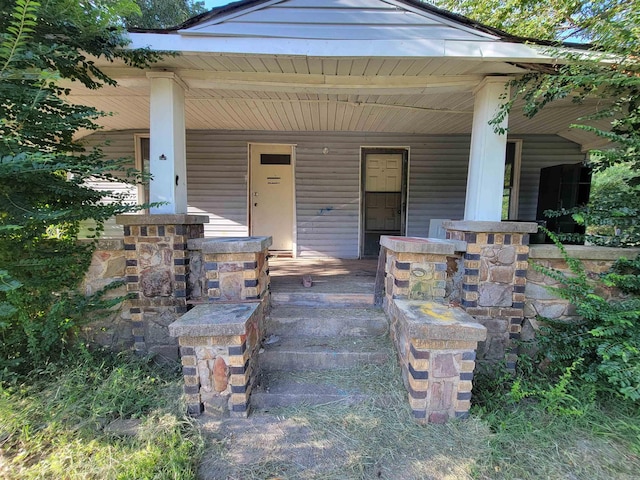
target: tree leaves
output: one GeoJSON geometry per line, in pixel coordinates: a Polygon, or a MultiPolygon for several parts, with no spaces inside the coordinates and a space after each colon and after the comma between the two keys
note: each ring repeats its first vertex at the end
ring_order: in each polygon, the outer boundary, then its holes
{"type": "Polygon", "coordinates": [[[534,263],[533,268],[559,282],[559,286],[552,289],[559,297],[567,300],[576,307],[576,313],[581,320],[571,322],[558,320],[544,319],[543,335],[539,339],[542,354],[551,360],[550,370],[559,375],[577,359],[583,359],[577,373],[580,380],[592,384],[601,391],[613,390],[622,396],[635,401],[640,400],[640,257],[632,260],[621,259],[614,263],[610,271],[595,279],[587,275],[581,262],[568,256],[566,250],[556,240],[570,269],[570,274],[534,263]],[[607,299],[602,295],[603,287],[620,290],[627,295],[607,299]]]}
{"type": "Polygon", "coordinates": [[[0,61],[3,65],[0,69],[0,79],[4,75],[11,62],[15,60],[22,52],[26,43],[28,36],[33,32],[36,25],[36,13],[40,3],[30,0],[16,0],[15,6],[11,11],[9,15],[9,23],[6,28],[6,32],[3,36],[0,46],[0,61]]]}
{"type": "Polygon", "coordinates": [[[79,220],[95,220],[97,236],[102,230],[104,221],[115,214],[133,211],[139,207],[122,202],[106,203],[105,198],[122,199],[114,192],[92,190],[89,180],[99,180],[135,183],[140,176],[127,176],[129,170],[122,161],[104,159],[99,148],[87,150],[76,138],[78,132],[99,129],[97,121],[104,113],[89,107],[69,103],[65,97],[69,90],[58,85],[60,79],[75,80],[89,89],[116,83],[97,67],[91,58],[101,57],[141,66],[153,61],[159,55],[142,50],[126,50],[127,40],[117,5],[131,5],[131,0],[101,0],[88,2],[73,0],[46,0],[35,10],[36,3],[29,0],[0,0],[3,12],[14,12],[0,18],[0,60],[5,66],[0,77],[0,224],[0,289],[0,369],[29,368],[36,363],[53,360],[64,352],[78,327],[96,316],[97,309],[110,307],[111,302],[104,303],[97,297],[88,299],[76,291],[89,265],[94,244],[78,245],[79,220]]]}
{"type": "Polygon", "coordinates": [[[124,22],[128,28],[149,29],[154,29],[167,28],[176,26],[190,18],[206,11],[204,6],[204,2],[189,0],[136,0],[136,3],[139,8],[138,12],[125,16],[124,22]]]}

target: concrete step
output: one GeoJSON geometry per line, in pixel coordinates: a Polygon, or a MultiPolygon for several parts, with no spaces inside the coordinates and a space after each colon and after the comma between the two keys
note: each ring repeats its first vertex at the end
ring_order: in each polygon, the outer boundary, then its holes
{"type": "Polygon", "coordinates": [[[388,337],[320,337],[298,336],[296,337],[282,337],[275,343],[266,345],[260,354],[259,363],[262,369],[267,372],[280,371],[328,370],[332,369],[351,368],[369,364],[382,364],[388,360],[388,351],[385,347],[388,343],[388,337]]]}
{"type": "Polygon", "coordinates": [[[334,336],[338,337],[351,336],[379,336],[388,333],[388,322],[384,313],[380,308],[368,307],[352,307],[348,308],[328,307],[318,307],[312,308],[287,305],[274,307],[267,319],[266,330],[268,334],[274,334],[282,337],[289,336],[334,336]]]}
{"type": "Polygon", "coordinates": [[[251,404],[254,409],[268,409],[280,407],[289,407],[303,405],[319,405],[337,403],[351,405],[368,401],[379,403],[389,402],[388,396],[367,390],[366,388],[349,386],[353,384],[353,376],[358,373],[348,369],[332,371],[329,379],[320,377],[312,372],[298,372],[294,374],[282,372],[273,372],[263,376],[261,384],[251,395],[251,404]],[[346,381],[341,377],[348,377],[351,376],[351,381],[346,381]]]}
{"type": "Polygon", "coordinates": [[[271,300],[273,305],[286,305],[309,306],[313,307],[322,306],[374,306],[374,297],[373,293],[333,293],[301,292],[283,292],[273,291],[271,294],[271,300]]]}

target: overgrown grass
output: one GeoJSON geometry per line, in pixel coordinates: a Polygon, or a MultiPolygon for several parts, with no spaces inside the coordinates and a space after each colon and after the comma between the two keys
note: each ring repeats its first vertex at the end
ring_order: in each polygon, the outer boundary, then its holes
{"type": "Polygon", "coordinates": [[[44,370],[32,373],[24,383],[0,386],[0,477],[10,479],[54,478],[77,479],[81,478],[110,479],[194,479],[203,445],[199,432],[189,419],[183,415],[184,407],[180,405],[181,379],[178,374],[156,366],[144,360],[125,355],[92,354],[85,351],[67,360],[64,365],[50,365],[44,370]],[[123,421],[129,428],[113,428],[123,421]]]}
{"type": "MultiPolygon", "coordinates": [[[[615,400],[585,401],[580,415],[550,413],[543,403],[530,397],[514,403],[508,394],[510,378],[477,376],[474,393],[477,404],[470,419],[441,425],[418,425],[413,421],[398,367],[393,359],[385,365],[312,373],[303,379],[328,386],[340,385],[373,394],[371,400],[355,405],[335,403],[254,413],[248,420],[236,419],[219,420],[206,450],[203,478],[224,480],[303,479],[513,479],[532,480],[542,478],[636,479],[640,470],[640,412],[636,405],[615,400]]],[[[139,358],[92,355],[86,352],[63,365],[53,366],[31,375],[28,382],[3,387],[0,391],[0,478],[15,479],[53,478],[76,479],[194,479],[205,444],[193,422],[183,415],[184,406],[179,403],[181,380],[177,374],[154,366],[139,358]],[[120,420],[134,421],[135,436],[112,426],[120,420]]]]}
{"type": "Polygon", "coordinates": [[[413,420],[397,364],[394,360],[383,366],[369,365],[364,368],[288,374],[300,380],[333,388],[340,384],[347,390],[372,393],[372,400],[355,405],[340,403],[271,410],[267,414],[256,412],[244,423],[222,422],[209,429],[216,444],[205,458],[205,478],[218,480],[307,479],[323,480],[352,479],[399,479],[404,480],[433,479],[520,479],[524,480],[585,478],[592,479],[636,479],[640,470],[640,411],[631,403],[594,401],[586,396],[580,415],[549,411],[541,401],[530,397],[514,403],[508,394],[513,378],[506,375],[491,378],[478,376],[474,390],[479,404],[474,406],[471,417],[463,421],[452,421],[445,425],[418,425],[413,420]]]}
{"type": "Polygon", "coordinates": [[[419,425],[413,419],[401,378],[401,374],[387,339],[385,348],[389,349],[391,360],[384,365],[368,365],[359,368],[293,373],[286,374],[293,379],[328,387],[329,391],[339,387],[354,392],[371,394],[371,399],[354,405],[341,402],[285,408],[271,409],[268,413],[254,412],[244,427],[225,422],[208,429],[218,441],[214,451],[205,456],[204,471],[210,472],[206,479],[244,480],[283,479],[377,479],[402,480],[439,478],[458,479],[469,478],[477,458],[484,454],[491,433],[486,424],[476,417],[464,422],[451,422],[445,425],[419,425]]]}

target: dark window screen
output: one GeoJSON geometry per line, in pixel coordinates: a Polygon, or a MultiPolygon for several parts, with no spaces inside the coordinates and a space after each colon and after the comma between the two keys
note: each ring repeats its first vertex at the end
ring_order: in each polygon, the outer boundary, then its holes
{"type": "Polygon", "coordinates": [[[261,165],[291,165],[291,154],[261,154],[260,161],[261,165]]]}

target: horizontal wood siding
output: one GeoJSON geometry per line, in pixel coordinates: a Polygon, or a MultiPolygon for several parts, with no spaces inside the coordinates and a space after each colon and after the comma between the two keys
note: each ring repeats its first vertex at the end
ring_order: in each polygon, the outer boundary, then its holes
{"type": "Polygon", "coordinates": [[[545,167],[562,164],[569,164],[582,162],[585,158],[585,154],[580,151],[580,146],[557,136],[549,135],[537,135],[533,136],[518,136],[523,139],[523,144],[518,215],[519,220],[534,220],[536,215],[540,170],[545,167]]]}
{"type": "MultiPolygon", "coordinates": [[[[106,158],[115,159],[128,159],[133,167],[135,154],[134,147],[134,132],[130,131],[117,131],[119,132],[97,133],[83,139],[83,143],[89,148],[99,147],[103,152],[106,158]]],[[[101,182],[97,181],[88,183],[93,188],[100,191],[112,191],[117,194],[124,194],[128,196],[130,202],[134,204],[137,203],[137,187],[129,184],[116,182],[101,182]]],[[[115,218],[109,218],[104,225],[103,237],[121,237],[123,234],[123,227],[116,224],[115,218]]],[[[95,223],[91,221],[86,221],[81,224],[80,237],[91,237],[94,233],[95,223]]]]}
{"type": "Polygon", "coordinates": [[[457,136],[453,135],[445,137],[426,137],[423,142],[415,145],[411,150],[410,159],[409,198],[408,207],[409,217],[407,235],[423,237],[428,235],[430,220],[435,218],[440,219],[455,219],[462,218],[464,211],[467,172],[470,141],[470,136],[457,136]]]}
{"type": "MultiPolygon", "coordinates": [[[[359,255],[360,169],[360,147],[404,147],[409,149],[408,210],[407,236],[427,236],[430,219],[459,219],[463,218],[470,137],[466,135],[432,136],[335,132],[295,132],[189,131],[187,137],[188,200],[190,213],[209,215],[210,223],[205,226],[205,236],[243,236],[249,234],[247,222],[247,148],[249,143],[296,144],[296,187],[297,251],[299,256],[330,256],[342,258],[355,258],[359,255]]],[[[535,219],[540,168],[562,163],[576,163],[584,158],[578,145],[555,136],[517,136],[523,139],[519,216],[521,220],[535,219]]],[[[90,137],[93,144],[98,138],[109,138],[111,144],[103,150],[110,156],[133,156],[133,131],[108,133],[90,137]]]]}
{"type": "Polygon", "coordinates": [[[248,236],[247,213],[247,171],[248,163],[246,134],[231,132],[222,133],[211,131],[195,131],[187,133],[187,159],[188,213],[209,215],[209,223],[205,225],[205,235],[210,237],[217,236],[248,236]]]}
{"type": "Polygon", "coordinates": [[[358,248],[360,195],[360,180],[359,153],[362,137],[337,134],[306,136],[298,142],[296,171],[298,244],[299,256],[312,256],[323,255],[350,258],[358,258],[358,248]],[[323,154],[323,147],[329,148],[328,154],[323,154]]]}
{"type": "Polygon", "coordinates": [[[486,36],[429,13],[410,8],[404,8],[376,0],[356,1],[334,0],[325,0],[321,2],[310,2],[306,0],[292,0],[285,2],[279,2],[272,5],[221,18],[192,27],[186,32],[195,32],[218,36],[270,38],[367,40],[415,39],[420,38],[458,40],[478,40],[486,36]]]}

